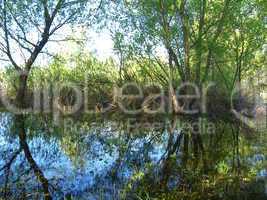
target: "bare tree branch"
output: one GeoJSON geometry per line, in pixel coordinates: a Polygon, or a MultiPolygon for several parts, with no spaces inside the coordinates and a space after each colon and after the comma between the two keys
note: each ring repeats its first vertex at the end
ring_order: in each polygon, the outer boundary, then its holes
{"type": "Polygon", "coordinates": [[[20,149],[13,153],[13,154],[7,163],[1,168],[0,167],[0,171],[5,170],[3,169],[9,168],[12,164],[13,162],[20,153],[22,151],[21,147],[20,149]]]}
{"type": "Polygon", "coordinates": [[[4,0],[4,4],[3,17],[4,23],[3,25],[5,38],[6,46],[6,54],[17,71],[21,71],[21,69],[18,65],[13,58],[11,54],[9,40],[9,38],[7,24],[7,7],[6,9],[7,5],[6,0],[4,0]]]}

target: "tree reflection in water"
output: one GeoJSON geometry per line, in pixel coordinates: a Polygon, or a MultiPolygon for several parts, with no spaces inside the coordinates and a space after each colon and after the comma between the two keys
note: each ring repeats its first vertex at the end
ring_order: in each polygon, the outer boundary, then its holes
{"type": "MultiPolygon", "coordinates": [[[[266,148],[264,144],[266,137],[256,133],[244,134],[244,130],[234,124],[219,122],[215,125],[216,129],[214,134],[209,134],[201,129],[179,128],[181,119],[174,117],[168,120],[160,118],[156,120],[162,125],[152,128],[144,125],[150,120],[138,118],[139,125],[136,129],[124,121],[110,119],[105,121],[95,119],[86,115],[82,120],[75,122],[76,128],[69,128],[53,125],[53,120],[46,116],[12,116],[4,112],[1,117],[0,145],[1,149],[0,170],[0,197],[7,199],[54,199],[70,198],[77,199],[135,199],[139,197],[144,199],[148,196],[163,199],[179,198],[188,199],[241,199],[253,197],[260,199],[265,199],[264,188],[264,180],[266,176],[266,148]]],[[[186,123],[195,123],[195,119],[186,119],[186,123]]]]}

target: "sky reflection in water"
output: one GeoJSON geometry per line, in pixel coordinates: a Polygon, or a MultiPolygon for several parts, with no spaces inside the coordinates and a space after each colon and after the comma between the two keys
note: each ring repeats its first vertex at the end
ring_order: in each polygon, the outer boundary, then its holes
{"type": "MultiPolygon", "coordinates": [[[[46,134],[43,126],[38,129],[38,119],[32,121],[34,126],[27,129],[27,141],[32,155],[37,164],[42,171],[49,182],[51,192],[56,199],[62,198],[68,194],[80,199],[99,199],[99,195],[102,195],[104,199],[117,199],[120,192],[135,173],[139,171],[146,173],[148,166],[154,166],[154,173],[160,174],[160,170],[164,159],[168,154],[170,139],[170,132],[163,127],[161,131],[157,130],[144,131],[140,134],[131,134],[115,125],[114,122],[96,123],[85,132],[72,132],[73,130],[63,133],[61,129],[54,129],[48,124],[50,128],[50,134],[46,134]]],[[[11,195],[16,198],[23,193],[31,194],[30,199],[36,195],[42,196],[41,191],[41,186],[31,170],[23,153],[21,152],[14,161],[11,166],[9,177],[8,187],[11,195]]],[[[12,155],[20,146],[19,139],[12,130],[12,115],[7,113],[2,113],[0,117],[0,169],[6,164],[12,155]]],[[[262,144],[257,144],[254,154],[241,158],[247,160],[243,163],[253,166],[266,161],[266,151],[261,151],[262,144]]],[[[2,170],[0,174],[0,188],[5,188],[6,171],[2,170]]],[[[267,179],[266,169],[263,168],[258,170],[257,175],[257,179],[267,179]]],[[[179,179],[171,177],[169,181],[169,187],[175,187],[179,179]]],[[[181,132],[176,130],[172,133],[173,137],[174,142],[181,132]]],[[[176,155],[179,159],[181,152],[177,150],[176,155]]]]}

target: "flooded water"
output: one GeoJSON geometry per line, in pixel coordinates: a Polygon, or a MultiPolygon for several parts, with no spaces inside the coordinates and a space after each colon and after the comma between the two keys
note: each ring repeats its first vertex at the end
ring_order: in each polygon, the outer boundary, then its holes
{"type": "MultiPolygon", "coordinates": [[[[79,199],[83,200],[114,199],[149,199],[153,197],[160,199],[176,199],[181,196],[185,199],[192,199],[192,194],[199,197],[194,199],[202,199],[201,195],[206,195],[208,199],[215,199],[248,198],[252,196],[256,199],[266,199],[267,190],[267,163],[266,132],[255,133],[249,130],[245,131],[235,125],[222,122],[211,123],[213,130],[205,129],[197,133],[184,124],[192,124],[193,121],[174,118],[158,119],[153,124],[148,120],[135,120],[122,117],[110,117],[106,118],[86,116],[79,120],[63,119],[59,122],[47,116],[27,116],[20,119],[8,113],[0,113],[0,199],[79,199]]],[[[205,121],[201,123],[206,125],[210,122],[205,121]]]]}

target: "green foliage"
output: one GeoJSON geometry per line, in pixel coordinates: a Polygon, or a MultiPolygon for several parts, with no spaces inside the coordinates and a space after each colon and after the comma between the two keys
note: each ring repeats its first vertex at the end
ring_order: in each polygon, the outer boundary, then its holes
{"type": "MultiPolygon", "coordinates": [[[[223,0],[212,1],[198,0],[188,1],[158,0],[154,1],[134,0],[132,1],[121,1],[113,13],[113,20],[120,25],[116,32],[115,43],[117,47],[121,45],[125,47],[123,53],[131,55],[138,58],[139,54],[145,57],[160,59],[160,55],[156,54],[159,48],[164,48],[167,54],[164,62],[165,68],[173,68],[169,76],[163,76],[167,79],[179,80],[185,75],[187,68],[191,73],[187,80],[196,81],[199,76],[203,83],[211,81],[214,81],[230,90],[236,82],[239,75],[246,80],[246,71],[255,71],[264,66],[264,61],[256,62],[256,53],[261,51],[264,43],[266,43],[266,20],[263,15],[265,6],[262,1],[250,1],[246,0],[236,1],[223,0]],[[186,65],[184,56],[190,56],[189,63],[186,65]],[[186,51],[185,40],[189,43],[190,49],[186,51]],[[170,65],[168,59],[171,59],[173,63],[170,65]],[[181,6],[186,3],[185,9],[181,6]]],[[[174,81],[174,85],[178,84],[174,81]]]]}

